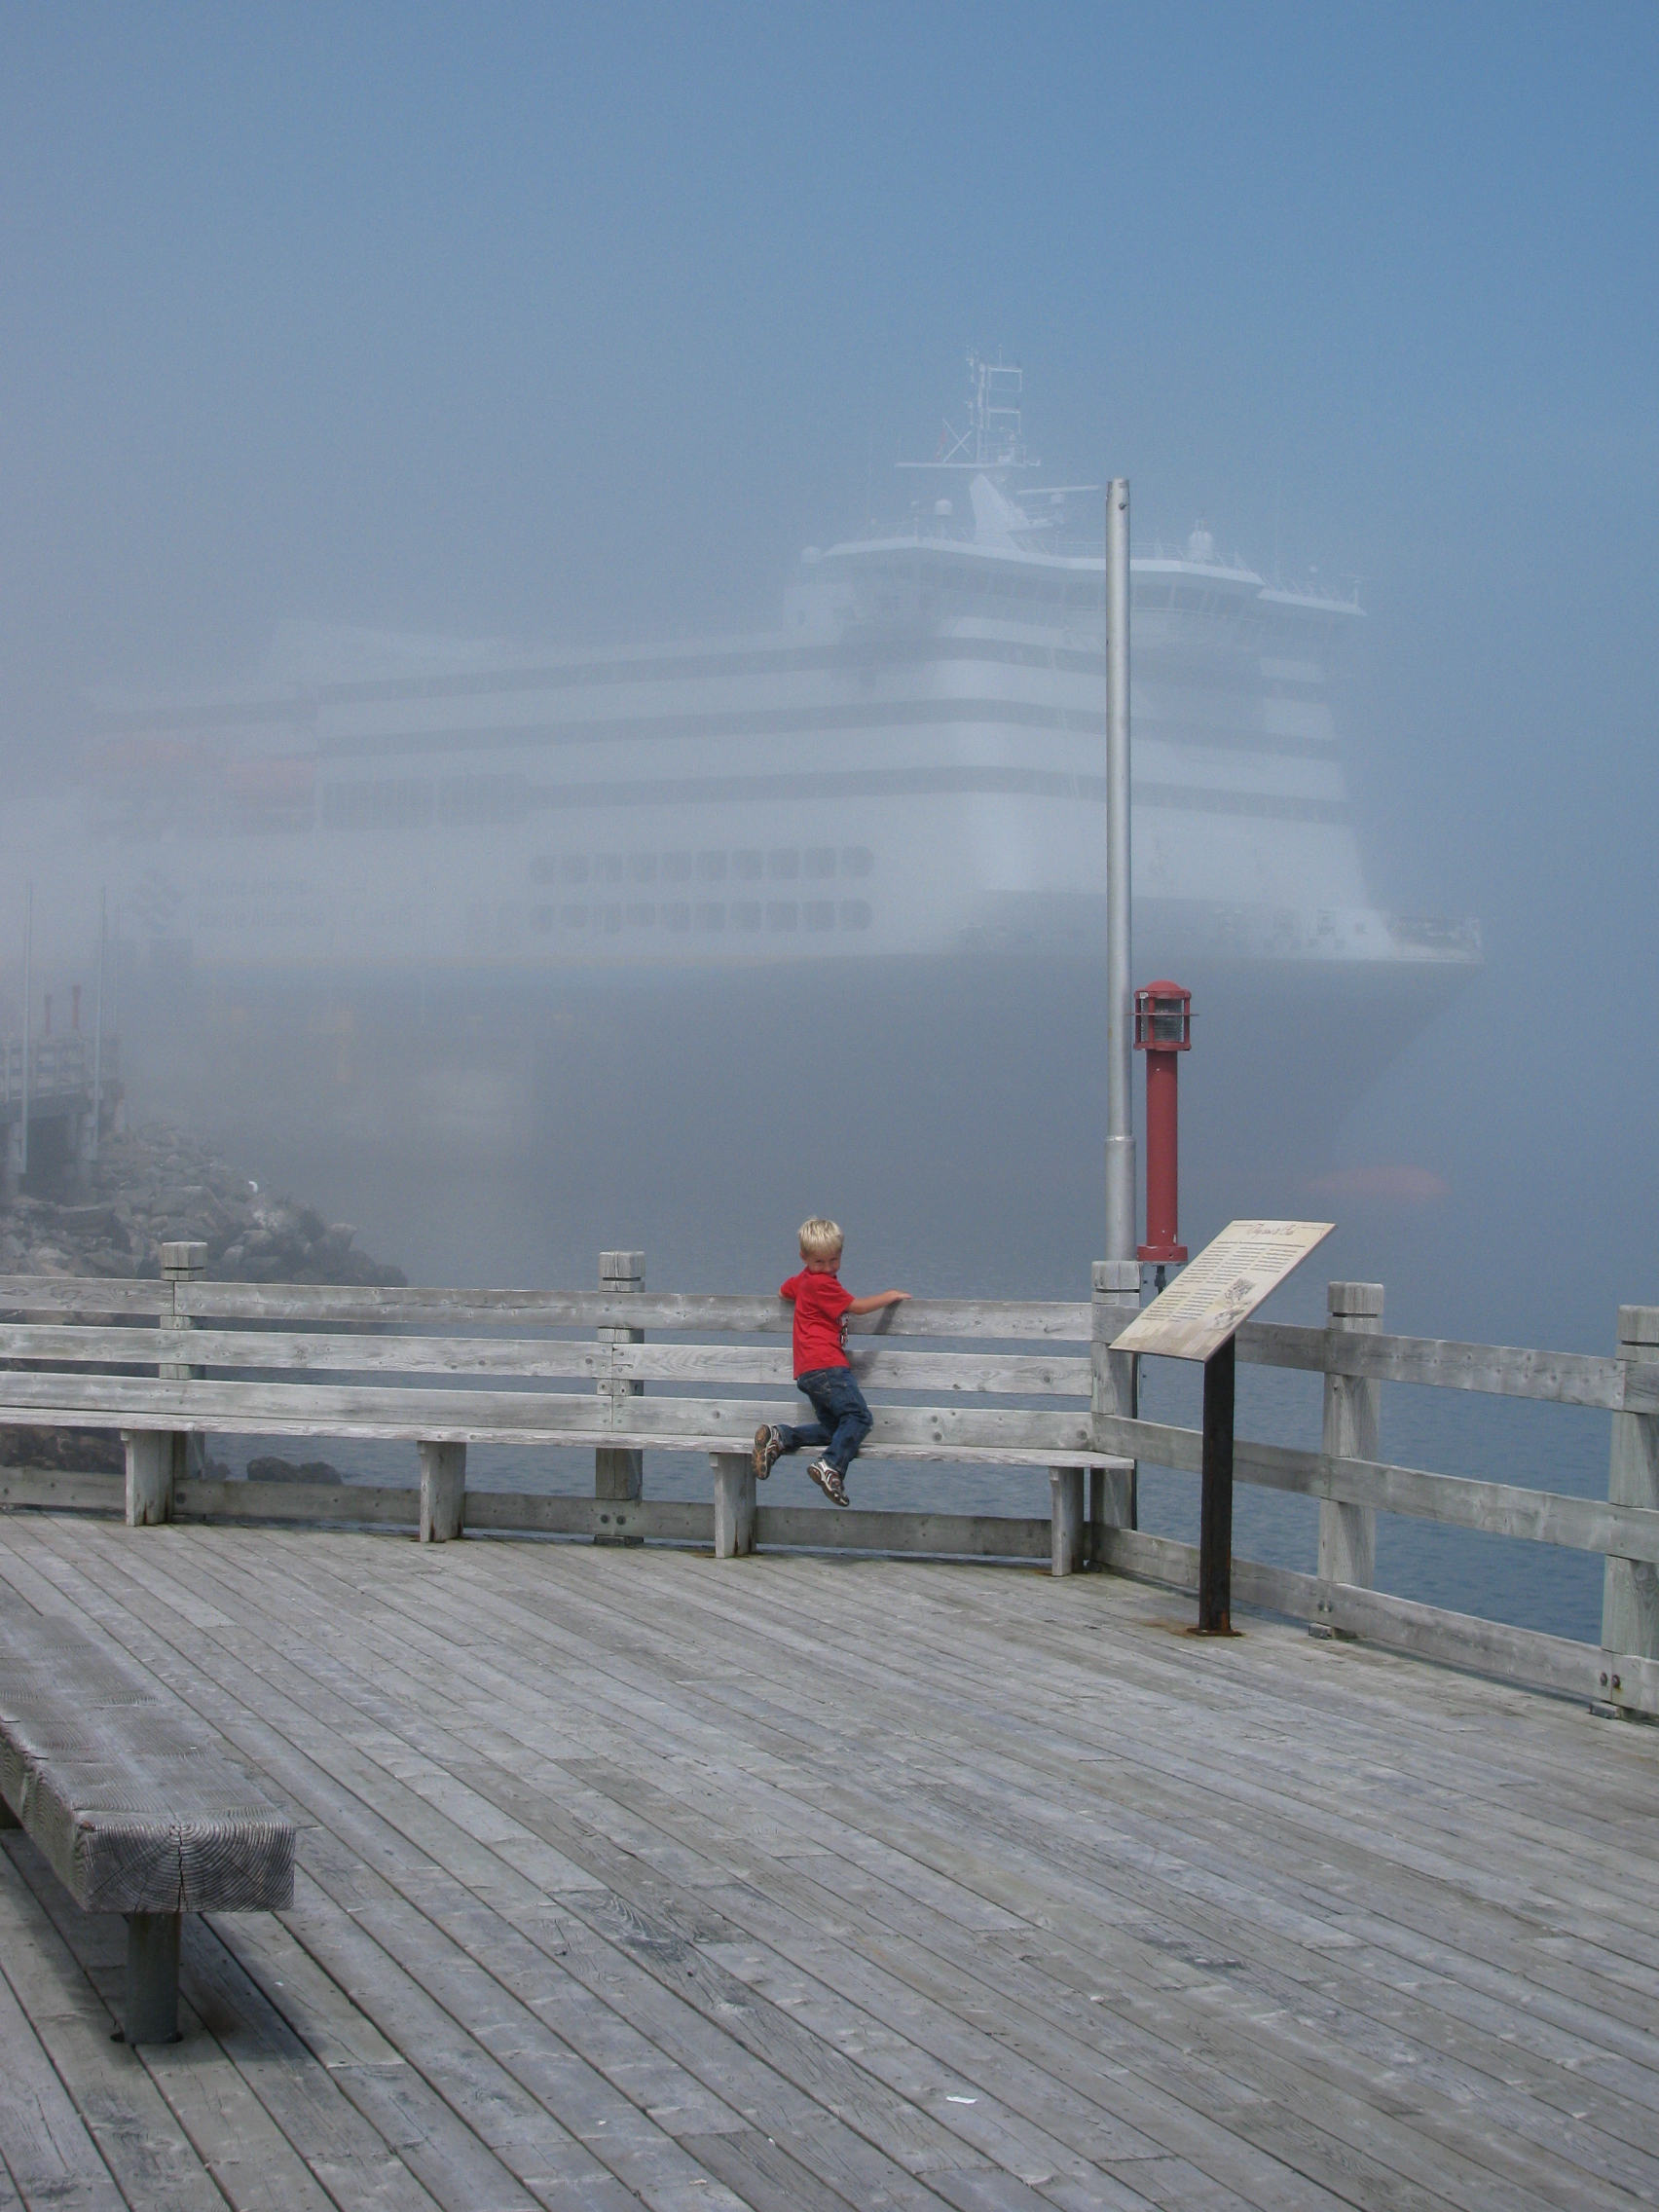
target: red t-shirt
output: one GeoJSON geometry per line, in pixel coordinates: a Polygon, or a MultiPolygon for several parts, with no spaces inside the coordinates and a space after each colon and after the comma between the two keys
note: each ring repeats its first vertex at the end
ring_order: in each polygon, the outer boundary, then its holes
{"type": "Polygon", "coordinates": [[[834,1273],[804,1270],[781,1285],[780,1296],[794,1303],[793,1337],[793,1372],[796,1377],[825,1369],[851,1366],[842,1345],[841,1320],[854,1300],[834,1273]]]}

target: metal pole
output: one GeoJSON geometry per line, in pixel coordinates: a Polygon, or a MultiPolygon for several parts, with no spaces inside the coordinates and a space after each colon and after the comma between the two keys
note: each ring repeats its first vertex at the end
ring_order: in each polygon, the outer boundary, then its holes
{"type": "Polygon", "coordinates": [[[1235,1355],[1235,1340],[1231,1337],[1204,1362],[1202,1427],[1198,1608],[1198,1633],[1205,1635],[1230,1635],[1235,1355]]]}
{"type": "Polygon", "coordinates": [[[1106,1259],[1135,1261],[1135,1145],[1132,1115],[1133,1010],[1131,977],[1130,738],[1129,714],[1129,483],[1116,478],[1107,488],[1105,552],[1107,699],[1107,1083],[1106,1192],[1107,1213],[1106,1259]]]}
{"type": "Polygon", "coordinates": [[[25,909],[24,985],[22,1054],[21,1144],[20,1174],[26,1176],[28,1168],[31,996],[32,971],[32,880],[26,885],[25,909]]]}
{"type": "Polygon", "coordinates": [[[98,1158],[101,1110],[101,1045],[105,950],[107,935],[107,891],[103,889],[100,893],[100,923],[94,1025],[94,1047],[92,1122],[91,1155],[93,1161],[98,1158]]]}

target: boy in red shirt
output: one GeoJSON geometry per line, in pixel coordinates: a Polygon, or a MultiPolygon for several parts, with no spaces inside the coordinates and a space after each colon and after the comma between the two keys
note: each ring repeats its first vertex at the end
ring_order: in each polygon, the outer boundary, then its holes
{"type": "Polygon", "coordinates": [[[832,1504],[848,1505],[844,1475],[872,1424],[870,1412],[853,1374],[844,1346],[844,1318],[871,1312],[903,1301],[909,1294],[894,1290],[855,1300],[840,1283],[837,1272],[843,1249],[843,1235],[835,1222],[816,1216],[803,1224],[798,1235],[803,1271],[781,1285],[780,1296],[793,1304],[793,1368],[797,1389],[810,1401],[816,1419],[803,1426],[761,1425],[755,1437],[753,1460],[756,1477],[765,1479],[778,1458],[805,1446],[821,1451],[807,1471],[832,1504]]]}

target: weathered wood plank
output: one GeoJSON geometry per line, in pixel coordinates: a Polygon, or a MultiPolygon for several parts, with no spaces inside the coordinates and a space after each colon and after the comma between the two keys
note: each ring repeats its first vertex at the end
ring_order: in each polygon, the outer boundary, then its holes
{"type": "Polygon", "coordinates": [[[180,1482],[176,1487],[173,1519],[178,1522],[266,1523],[346,1528],[358,1527],[414,1529],[419,1525],[419,1487],[295,1483],[200,1479],[180,1482]]]}
{"type": "Polygon", "coordinates": [[[60,1994],[49,2005],[39,1982],[45,1961],[25,1926],[20,1895],[25,1887],[8,1856],[0,1855],[0,2172],[9,2175],[25,2206],[74,2207],[74,2212],[128,2212],[128,2204],[29,2016],[32,2006],[50,2034],[46,2015],[68,2009],[60,1994]]]}
{"type": "MultiPolygon", "coordinates": [[[[537,1339],[346,1335],[265,1329],[197,1329],[189,1342],[192,1367],[244,1373],[338,1373],[748,1382],[788,1386],[793,1380],[788,1345],[602,1344],[537,1339]]],[[[853,1365],[869,1388],[943,1389],[1009,1395],[1088,1394],[1090,1373],[1088,1360],[989,1352],[900,1351],[878,1344],[854,1346],[853,1365]]],[[[138,1373],[154,1369],[162,1350],[146,1332],[91,1327],[0,1325],[0,1360],[108,1367],[138,1373]]]]}
{"type": "Polygon", "coordinates": [[[539,2199],[512,2174],[358,2003],[351,2000],[284,1923],[267,1915],[229,1919],[213,1931],[225,1949],[346,2099],[391,2150],[432,2200],[452,2212],[486,2204],[505,2212],[530,2212],[539,2199]]]}
{"type": "MultiPolygon", "coordinates": [[[[232,1429],[264,1434],[346,1434],[389,1440],[469,1442],[497,1440],[605,1445],[624,1441],[719,1451],[747,1440],[759,1420],[792,1419],[795,1404],[659,1397],[627,1400],[625,1425],[597,1425],[610,1407],[578,1390],[538,1392],[415,1388],[15,1373],[0,1376],[0,1420],[193,1432],[232,1429]]],[[[1086,1408],[1068,1412],[980,1406],[920,1407],[881,1405],[866,1449],[872,1457],[885,1449],[928,1456],[1027,1457],[1036,1463],[1091,1463],[1101,1456],[1086,1408]]]]}
{"type": "Polygon", "coordinates": [[[202,1742],[199,1726],[102,1645],[65,1621],[18,1614],[0,1620],[0,1791],[77,1904],[88,1911],[172,1915],[188,1910],[275,1910],[292,1899],[294,1828],[239,1770],[202,1742]]]}
{"type": "Polygon", "coordinates": [[[122,1475],[102,1472],[66,1472],[60,1468],[0,1467],[0,1507],[25,1506],[59,1511],[85,1511],[123,1514],[125,1505],[125,1480],[122,1475]]]}
{"type": "MultiPolygon", "coordinates": [[[[742,1332],[793,1329],[793,1307],[775,1297],[710,1293],[621,1293],[416,1287],[394,1289],[195,1282],[178,1286],[176,1311],[195,1319],[350,1322],[384,1325],[443,1321],[449,1328],[500,1326],[526,1320],[547,1328],[585,1329],[606,1326],[742,1332]]],[[[1087,1303],[913,1299],[904,1306],[849,1320],[849,1333],[892,1336],[1088,1342],[1090,1310],[1087,1303]]],[[[110,1310],[90,1302],[88,1310],[110,1310]]],[[[49,1309],[67,1309],[66,1300],[49,1309]]]]}
{"type": "MultiPolygon", "coordinates": [[[[799,1546],[945,1557],[1042,1559],[1051,1555],[1049,1520],[875,1510],[760,1506],[756,1513],[756,1543],[764,1546],[799,1546]]],[[[704,1544],[713,1542],[714,1509],[708,1502],[648,1499],[620,1504],[580,1495],[467,1491],[464,1522],[471,1532],[561,1534],[574,1536],[627,1532],[647,1540],[704,1544]]],[[[185,1521],[414,1528],[418,1493],[412,1489],[377,1490],[362,1486],[195,1482],[180,1485],[175,1519],[185,1521]]]]}
{"type": "Polygon", "coordinates": [[[164,1281],[121,1278],[26,1275],[0,1275],[0,1314],[17,1318],[31,1315],[74,1314],[88,1316],[126,1316],[149,1320],[173,1310],[172,1285],[164,1281]]]}
{"type": "Polygon", "coordinates": [[[854,1506],[846,1509],[758,1506],[755,1517],[756,1544],[760,1547],[788,1547],[990,1559],[1048,1560],[1051,1550],[1051,1523],[1048,1519],[868,1510],[854,1506]]]}
{"type": "Polygon", "coordinates": [[[649,1540],[706,1544],[713,1540],[714,1509],[711,1502],[645,1498],[630,1501],[539,1493],[467,1492],[466,1520],[468,1530],[586,1536],[627,1534],[649,1540]]]}
{"type": "Polygon", "coordinates": [[[1522,1397],[1612,1410],[1659,1411],[1659,1363],[1622,1361],[1606,1356],[1421,1339],[1379,1333],[1357,1341],[1337,1330],[1251,1322],[1239,1330],[1236,1356],[1247,1363],[1522,1397]]]}

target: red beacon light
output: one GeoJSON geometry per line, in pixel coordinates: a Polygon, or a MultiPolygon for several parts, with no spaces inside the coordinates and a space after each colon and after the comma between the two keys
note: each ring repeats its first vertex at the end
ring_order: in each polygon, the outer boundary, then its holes
{"type": "Polygon", "coordinates": [[[1191,1050],[1191,992],[1171,980],[1159,980],[1136,990],[1134,1048],[1147,1053],[1146,1242],[1137,1248],[1139,1260],[1159,1264],[1161,1283],[1163,1265],[1185,1263],[1189,1250],[1178,1241],[1178,1093],[1176,1053],[1191,1050]]]}

